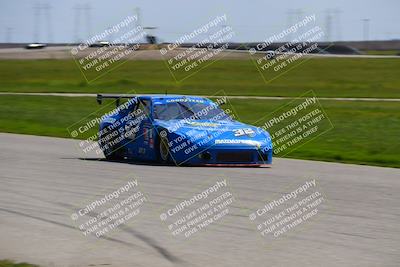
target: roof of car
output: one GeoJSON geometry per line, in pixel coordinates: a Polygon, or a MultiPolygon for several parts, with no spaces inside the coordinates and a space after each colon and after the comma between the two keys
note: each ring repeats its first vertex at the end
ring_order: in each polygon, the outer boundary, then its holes
{"type": "Polygon", "coordinates": [[[184,102],[207,103],[211,103],[213,102],[209,99],[205,97],[200,96],[182,95],[172,95],[150,94],[146,95],[126,94],[97,94],[97,101],[100,105],[101,104],[103,99],[117,99],[117,104],[121,98],[135,100],[133,99],[150,100],[155,104],[163,104],[175,102],[184,102]]]}
{"type": "Polygon", "coordinates": [[[205,97],[200,96],[184,95],[166,95],[156,94],[152,94],[150,95],[142,95],[138,96],[139,98],[144,99],[151,99],[155,101],[161,101],[170,100],[175,99],[173,100],[186,99],[204,99],[209,100],[205,97]]]}
{"type": "Polygon", "coordinates": [[[137,96],[142,97],[159,98],[179,98],[184,97],[191,98],[189,97],[201,98],[205,98],[201,96],[185,95],[177,95],[173,94],[169,95],[161,94],[149,94],[147,95],[139,95],[137,96]]]}

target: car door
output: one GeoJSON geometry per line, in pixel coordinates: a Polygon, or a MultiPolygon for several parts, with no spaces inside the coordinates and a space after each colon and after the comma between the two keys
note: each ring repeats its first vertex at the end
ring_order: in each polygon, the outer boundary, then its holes
{"type": "Polygon", "coordinates": [[[152,159],[152,150],[154,147],[154,132],[152,128],[152,123],[150,117],[151,105],[151,101],[148,99],[140,99],[136,106],[131,110],[129,114],[129,118],[126,122],[125,126],[126,138],[126,145],[128,156],[129,158],[142,159],[146,160],[148,159],[152,159]]]}

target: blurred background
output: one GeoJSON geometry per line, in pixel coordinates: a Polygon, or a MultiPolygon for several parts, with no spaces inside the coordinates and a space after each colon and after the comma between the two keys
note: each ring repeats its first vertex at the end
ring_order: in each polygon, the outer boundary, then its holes
{"type": "Polygon", "coordinates": [[[280,3],[268,1],[254,1],[250,3],[226,1],[213,1],[209,0],[185,2],[175,0],[163,2],[147,1],[140,0],[136,1],[122,0],[116,2],[103,0],[71,1],[44,1],[19,0],[15,1],[2,1],[0,10],[1,42],[6,43],[29,43],[34,42],[57,43],[72,43],[81,41],[96,33],[101,31],[114,24],[127,15],[141,13],[140,23],[144,26],[152,26],[157,27],[157,35],[161,41],[170,42],[176,39],[181,35],[190,31],[205,21],[212,13],[227,14],[230,25],[238,32],[233,41],[238,42],[257,42],[291,24],[308,14],[315,14],[319,23],[326,33],[325,41],[353,41],[396,40],[400,39],[398,8],[399,3],[395,0],[386,0],[379,2],[371,0],[362,0],[350,1],[340,0],[332,2],[311,0],[287,1],[280,3]]]}

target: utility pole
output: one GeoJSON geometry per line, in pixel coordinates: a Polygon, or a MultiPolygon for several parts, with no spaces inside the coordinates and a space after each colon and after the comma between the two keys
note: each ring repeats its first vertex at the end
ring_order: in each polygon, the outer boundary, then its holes
{"type": "MultiPolygon", "coordinates": [[[[293,24],[293,19],[294,11],[292,9],[288,9],[287,14],[287,29],[290,28],[293,24]]],[[[287,35],[288,40],[286,41],[291,42],[293,41],[293,33],[291,33],[287,35]]]]}
{"type": "Polygon", "coordinates": [[[342,11],[340,9],[336,8],[333,12],[334,12],[335,20],[334,18],[336,30],[336,39],[337,41],[341,41],[342,39],[342,32],[341,19],[341,15],[342,11]]]}
{"type": "Polygon", "coordinates": [[[8,27],[7,26],[6,31],[5,43],[11,43],[12,41],[12,37],[13,29],[12,27],[8,27]]]}
{"type": "Polygon", "coordinates": [[[326,22],[325,20],[326,26],[326,40],[327,42],[331,42],[332,40],[332,11],[331,9],[327,9],[326,12],[326,22]]]}
{"type": "Polygon", "coordinates": [[[370,25],[369,26],[370,22],[370,19],[362,19],[363,23],[363,40],[365,41],[369,41],[369,37],[370,25]]]}
{"type": "Polygon", "coordinates": [[[91,19],[91,12],[92,8],[90,4],[91,3],[87,3],[83,8],[85,12],[86,23],[87,39],[88,39],[92,36],[91,19]]]}
{"type": "MultiPolygon", "coordinates": [[[[296,20],[296,22],[301,22],[299,21],[303,20],[303,10],[301,9],[296,9],[294,12],[296,20]]],[[[304,27],[299,27],[296,33],[295,34],[294,32],[295,36],[301,36],[303,32],[304,34],[304,27]]],[[[299,41],[301,41],[300,39],[299,41]]]]}
{"type": "Polygon", "coordinates": [[[136,23],[138,27],[142,25],[141,18],[141,11],[139,7],[136,7],[135,9],[135,13],[137,17],[137,23],[136,23]]]}
{"type": "Polygon", "coordinates": [[[42,9],[44,9],[44,14],[46,18],[47,38],[49,43],[52,43],[53,41],[52,23],[51,18],[51,10],[52,8],[50,4],[48,3],[46,3],[42,5],[42,9]]]}
{"type": "Polygon", "coordinates": [[[34,21],[33,42],[34,42],[38,43],[40,38],[40,21],[41,11],[42,7],[41,7],[40,3],[36,2],[33,7],[34,11],[34,21]]]}
{"type": "Polygon", "coordinates": [[[81,13],[82,7],[79,5],[77,5],[73,8],[74,12],[74,40],[76,43],[80,43],[80,37],[79,30],[81,13]]]}

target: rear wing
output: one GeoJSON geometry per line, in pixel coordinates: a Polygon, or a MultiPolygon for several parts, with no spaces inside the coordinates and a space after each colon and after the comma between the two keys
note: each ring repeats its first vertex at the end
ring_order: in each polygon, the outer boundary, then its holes
{"type": "Polygon", "coordinates": [[[130,99],[136,97],[137,97],[137,95],[127,94],[97,94],[97,95],[96,99],[98,104],[101,105],[104,98],[105,99],[115,99],[116,101],[116,106],[118,107],[120,104],[120,100],[125,98],[126,99],[130,99]]]}

